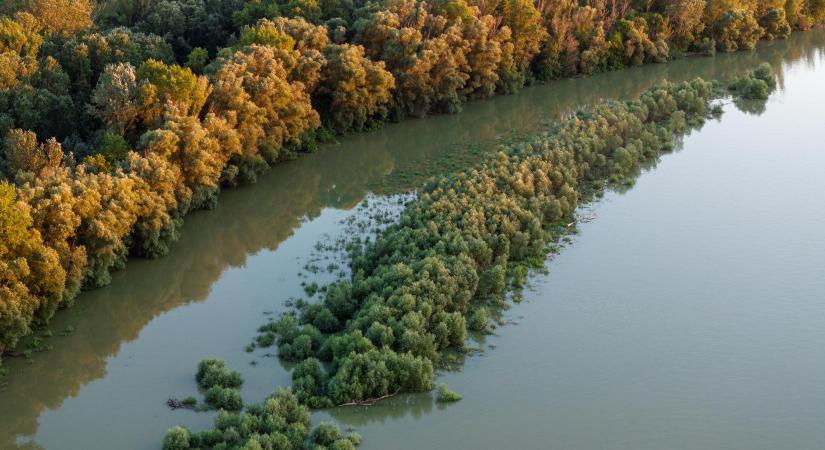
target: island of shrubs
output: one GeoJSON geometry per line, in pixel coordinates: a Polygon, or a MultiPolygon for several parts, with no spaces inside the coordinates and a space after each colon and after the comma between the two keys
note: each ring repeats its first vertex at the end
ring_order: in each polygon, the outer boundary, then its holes
{"type": "Polygon", "coordinates": [[[267,449],[288,450],[310,449],[352,450],[360,444],[361,438],[357,433],[349,433],[345,437],[334,423],[324,422],[310,430],[310,409],[300,404],[295,396],[288,390],[279,390],[262,403],[247,406],[244,412],[239,413],[220,410],[215,419],[215,429],[194,433],[183,427],[175,427],[169,430],[163,440],[163,450],[207,449],[224,450],[232,449],[259,450],[267,449]]]}
{"type": "MultiPolygon", "coordinates": [[[[310,448],[315,449],[346,450],[353,449],[360,444],[360,437],[356,432],[343,436],[335,423],[325,422],[310,430],[310,411],[308,407],[300,404],[290,390],[279,390],[269,397],[263,404],[247,406],[244,412],[239,412],[243,407],[239,389],[242,384],[240,372],[229,370],[221,359],[206,359],[199,363],[195,379],[199,388],[205,395],[206,405],[219,410],[215,420],[215,429],[194,433],[186,428],[178,426],[169,430],[163,439],[163,450],[201,449],[205,448],[218,449],[242,448],[246,450],[265,449],[289,450],[310,448]]],[[[194,398],[188,397],[181,403],[190,408],[197,402],[194,398]]]]}
{"type": "MultiPolygon", "coordinates": [[[[661,154],[674,149],[681,137],[721,110],[713,101],[730,92],[739,97],[762,98],[776,85],[770,66],[764,65],[725,86],[699,79],[677,84],[665,82],[643,93],[637,101],[611,101],[577,112],[542,135],[507,147],[477,168],[429,182],[405,208],[397,224],[391,225],[351,258],[352,277],[327,286],[321,303],[298,302],[295,311],[261,327],[258,345],[278,344],[280,358],[296,363],[291,390],[277,394],[302,407],[317,408],[368,401],[399,393],[426,392],[434,387],[434,369],[441,366],[449,352],[464,349],[468,328],[483,329],[489,325],[489,310],[505,307],[508,290],[522,281],[529,268],[539,268],[560,237],[568,233],[576,207],[611,184],[630,184],[643,163],[655,161],[661,154]]],[[[461,397],[441,384],[438,393],[438,401],[455,401],[461,397]]],[[[241,448],[250,442],[231,434],[233,440],[216,444],[241,448]]],[[[187,432],[175,428],[167,436],[167,441],[187,432]]],[[[220,421],[210,433],[217,435],[227,427],[220,421]]]]}
{"type": "Polygon", "coordinates": [[[553,0],[547,1],[407,0],[355,1],[275,0],[17,0],[0,4],[0,356],[36,325],[46,323],[58,308],[71,305],[80,290],[108,284],[111,271],[124,267],[128,256],[157,257],[167,253],[189,211],[214,207],[220,188],[254,181],[262,170],[336,135],[374,128],[384,121],[458,110],[470,99],[517,91],[523,84],[666,60],[683,54],[752,49],[758,39],[784,38],[793,28],[806,29],[825,22],[825,3],[821,0],[553,0]]]}
{"type": "MultiPolygon", "coordinates": [[[[464,347],[468,328],[485,329],[489,320],[488,308],[497,308],[504,302],[506,287],[524,276],[528,268],[541,266],[550,246],[567,232],[575,208],[590,191],[606,184],[630,181],[641,163],[654,159],[674,146],[677,139],[693,127],[701,125],[710,112],[709,103],[717,95],[712,83],[696,80],[688,83],[664,84],[643,94],[639,101],[606,103],[577,113],[546,136],[511,146],[483,165],[460,175],[438,179],[422,189],[419,198],[408,205],[397,224],[389,227],[361,253],[352,257],[352,278],[329,285],[322,303],[301,303],[296,315],[287,315],[259,329],[269,342],[277,339],[280,358],[297,363],[293,375],[293,390],[300,400],[311,407],[324,407],[383,396],[397,392],[418,392],[432,388],[433,373],[447,349],[464,347]]],[[[731,91],[747,98],[762,98],[774,85],[773,74],[767,64],[728,85],[731,91]]]]}

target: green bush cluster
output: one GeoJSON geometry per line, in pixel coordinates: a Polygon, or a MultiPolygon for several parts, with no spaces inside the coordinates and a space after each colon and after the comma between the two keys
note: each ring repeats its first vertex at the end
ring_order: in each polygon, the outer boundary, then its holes
{"type": "Polygon", "coordinates": [[[770,66],[765,62],[755,70],[740,78],[730,84],[729,89],[734,92],[743,99],[752,100],[763,100],[767,99],[770,93],[776,86],[776,82],[770,66]]]}
{"type": "Polygon", "coordinates": [[[207,359],[200,362],[198,368],[196,375],[196,380],[199,388],[204,392],[206,404],[215,409],[223,409],[231,411],[239,411],[243,406],[239,388],[242,384],[242,379],[240,373],[236,371],[230,371],[226,367],[224,361],[215,359],[207,359]]]}
{"type": "Polygon", "coordinates": [[[441,383],[438,387],[436,401],[440,403],[449,403],[459,401],[463,397],[454,391],[449,390],[445,384],[441,383]]]}
{"type": "Polygon", "coordinates": [[[215,419],[214,428],[199,432],[193,432],[186,428],[177,426],[168,430],[163,440],[163,450],[208,449],[218,450],[239,449],[251,450],[258,449],[276,450],[327,449],[347,450],[353,449],[360,444],[361,438],[356,432],[344,436],[334,423],[325,422],[310,430],[310,412],[308,407],[299,403],[297,397],[288,390],[278,390],[261,404],[250,405],[242,412],[219,411],[215,419]]]}

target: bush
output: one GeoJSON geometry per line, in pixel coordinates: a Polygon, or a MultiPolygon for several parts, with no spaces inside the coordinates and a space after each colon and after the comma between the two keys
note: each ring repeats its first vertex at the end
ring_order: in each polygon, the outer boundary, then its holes
{"type": "MultiPolygon", "coordinates": [[[[164,439],[164,449],[229,448],[246,448],[304,449],[310,441],[310,413],[308,408],[300,403],[290,390],[279,390],[271,395],[261,404],[248,405],[245,412],[232,412],[221,409],[216,415],[213,428],[202,432],[192,433],[181,427],[171,428],[164,439]]],[[[334,425],[328,424],[319,431],[313,431],[313,436],[321,442],[329,442],[329,438],[337,436],[329,445],[333,448],[352,448],[353,442],[349,437],[342,438],[334,425]]]]}
{"type": "Polygon", "coordinates": [[[324,333],[333,333],[340,330],[341,326],[338,320],[328,308],[324,307],[319,309],[318,313],[314,316],[313,324],[318,330],[324,333]]]}
{"type": "Polygon", "coordinates": [[[176,426],[168,430],[163,440],[162,446],[163,450],[185,450],[190,448],[190,433],[188,429],[178,426],[176,426]]]}
{"type": "Polygon", "coordinates": [[[332,407],[332,404],[325,394],[325,389],[327,380],[327,376],[322,367],[320,361],[314,358],[309,358],[302,361],[296,365],[292,372],[293,390],[301,403],[312,408],[332,407]]]}
{"type": "Polygon", "coordinates": [[[310,442],[317,445],[328,446],[330,445],[342,437],[338,426],[332,422],[321,422],[310,434],[310,442]]]}
{"type": "Polygon", "coordinates": [[[230,411],[237,411],[241,409],[243,405],[239,389],[229,387],[213,386],[206,391],[205,396],[205,400],[208,405],[216,409],[224,409],[230,411]]]}
{"type": "Polygon", "coordinates": [[[469,328],[475,331],[486,331],[490,320],[490,316],[486,307],[480,307],[472,313],[468,322],[469,328]]]}
{"type": "Polygon", "coordinates": [[[741,98],[751,100],[766,100],[769,96],[770,92],[775,88],[776,84],[772,69],[767,63],[764,63],[755,70],[736,80],[730,84],[729,89],[737,93],[741,98]]]}
{"type": "Polygon", "coordinates": [[[448,389],[445,383],[441,383],[438,387],[438,389],[436,401],[440,403],[446,403],[459,401],[463,398],[457,393],[448,389]]]}
{"type": "Polygon", "coordinates": [[[771,90],[776,87],[776,82],[773,70],[769,63],[762,63],[752,72],[752,76],[755,78],[765,82],[771,90]]]}
{"type": "Polygon", "coordinates": [[[744,78],[736,84],[735,89],[743,99],[756,99],[763,100],[768,98],[770,89],[764,81],[753,78],[744,78]]]}
{"type": "Polygon", "coordinates": [[[271,332],[267,332],[256,337],[256,342],[259,347],[269,347],[273,345],[275,341],[276,337],[275,333],[271,332]]]}
{"type": "Polygon", "coordinates": [[[205,390],[216,386],[226,388],[237,388],[241,386],[242,380],[240,373],[236,371],[229,371],[226,367],[224,361],[216,359],[207,359],[200,362],[196,376],[196,380],[200,388],[205,390]]]}

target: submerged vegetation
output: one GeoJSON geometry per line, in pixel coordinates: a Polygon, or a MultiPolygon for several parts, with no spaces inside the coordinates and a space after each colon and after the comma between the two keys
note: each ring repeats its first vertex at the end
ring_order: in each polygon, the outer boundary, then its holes
{"type": "MultiPolygon", "coordinates": [[[[0,12],[0,355],[5,354],[35,326],[46,323],[58,308],[70,306],[80,290],[108,284],[111,272],[124,267],[128,256],[158,257],[167,253],[189,211],[214,207],[220,188],[254,181],[260,171],[338,134],[373,129],[384,121],[457,110],[470,99],[515,91],[527,83],[612,70],[628,65],[664,61],[683,54],[752,49],[757,40],[787,37],[791,29],[806,29],[825,22],[825,2],[818,0],[766,1],[732,0],[629,1],[575,0],[478,2],[474,0],[314,2],[303,0],[110,0],[21,0],[3,2],[0,12]]],[[[750,98],[764,97],[763,86],[755,82],[739,87],[750,98]]],[[[323,310],[318,320],[328,331],[337,325],[323,310]]]]}
{"type": "MultiPolygon", "coordinates": [[[[720,111],[712,102],[732,91],[737,96],[750,95],[750,85],[773,87],[774,78],[769,66],[763,66],[726,86],[698,79],[680,84],[664,83],[643,93],[638,100],[624,102],[612,101],[579,111],[539,136],[509,145],[481,165],[459,174],[437,178],[420,191],[418,198],[408,203],[396,223],[379,232],[377,239],[354,252],[351,262],[352,276],[327,286],[320,303],[297,302],[295,311],[261,327],[266,342],[278,342],[280,358],[294,362],[292,391],[285,395],[303,407],[320,408],[373,401],[400,393],[424,392],[433,388],[435,369],[449,365],[451,352],[464,351],[469,330],[483,330],[490,325],[490,310],[506,306],[509,291],[522,285],[529,269],[539,267],[575,222],[574,209],[607,186],[631,184],[641,165],[676,147],[680,138],[720,111]]],[[[437,396],[440,401],[457,401],[461,397],[441,384],[437,396]]],[[[233,438],[208,445],[241,448],[251,441],[233,438]]],[[[214,430],[203,432],[217,435],[227,429],[219,417],[214,430]]],[[[166,440],[190,432],[174,427],[166,440]]],[[[224,416],[239,421],[244,415],[224,416]]]]}

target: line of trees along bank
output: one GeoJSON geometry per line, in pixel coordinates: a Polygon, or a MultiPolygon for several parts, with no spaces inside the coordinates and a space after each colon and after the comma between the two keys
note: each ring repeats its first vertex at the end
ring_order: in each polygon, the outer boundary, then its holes
{"type": "MultiPolygon", "coordinates": [[[[609,184],[632,182],[641,165],[674,148],[683,135],[703,124],[706,118],[722,111],[710,103],[720,95],[720,85],[698,79],[680,84],[664,83],[646,92],[636,101],[606,103],[578,112],[543,136],[512,145],[474,169],[433,181],[422,189],[419,198],[406,205],[398,223],[379,233],[376,240],[352,256],[352,277],[327,286],[323,301],[314,304],[300,302],[294,312],[260,327],[259,346],[278,344],[280,358],[294,362],[292,390],[278,392],[273,398],[288,399],[304,410],[368,401],[402,393],[432,390],[435,369],[448,363],[450,353],[464,350],[469,330],[488,331],[491,319],[490,310],[505,306],[507,291],[522,284],[530,267],[541,267],[552,246],[567,232],[576,206],[609,184]]],[[[263,405],[254,405],[242,412],[220,414],[213,429],[194,433],[182,427],[171,428],[164,441],[164,449],[213,448],[316,448],[304,426],[289,439],[291,421],[268,401],[263,405]]],[[[765,65],[728,85],[737,99],[765,99],[776,84],[770,67],[765,65]]]]}
{"type": "Polygon", "coordinates": [[[825,1],[686,0],[633,2],[626,0],[557,1],[391,0],[385,2],[290,0],[107,0],[15,0],[0,7],[0,180],[0,354],[6,352],[37,323],[46,323],[57,308],[69,306],[81,289],[108,284],[110,272],[123,267],[128,255],[155,257],[165,254],[178,235],[186,212],[213,207],[221,186],[250,182],[266,167],[310,149],[329,136],[373,128],[384,121],[441,112],[455,112],[469,99],[515,91],[528,82],[592,73],[671,58],[687,52],[750,49],[759,38],[782,38],[794,27],[804,29],[825,21],[825,1]]]}

